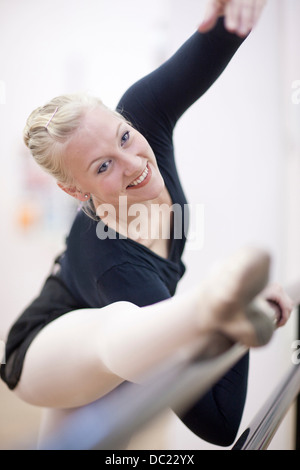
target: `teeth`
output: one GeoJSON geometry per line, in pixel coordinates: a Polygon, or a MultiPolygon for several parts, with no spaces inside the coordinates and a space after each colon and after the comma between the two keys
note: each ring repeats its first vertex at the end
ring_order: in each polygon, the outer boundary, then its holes
{"type": "Polygon", "coordinates": [[[141,176],[130,184],[129,187],[136,186],[142,182],[147,176],[149,171],[147,166],[141,176]]]}

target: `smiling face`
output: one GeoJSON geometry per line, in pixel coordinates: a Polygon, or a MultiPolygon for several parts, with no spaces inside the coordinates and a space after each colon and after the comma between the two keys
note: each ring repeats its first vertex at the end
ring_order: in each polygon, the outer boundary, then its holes
{"type": "Polygon", "coordinates": [[[80,200],[84,200],[84,194],[91,195],[96,209],[102,203],[118,206],[120,197],[126,196],[128,205],[140,202],[146,202],[158,198],[165,186],[157,165],[155,156],[146,139],[123,119],[104,107],[100,106],[86,113],[78,130],[68,143],[64,153],[64,163],[74,182],[74,187],[58,185],[70,194],[80,200]]]}

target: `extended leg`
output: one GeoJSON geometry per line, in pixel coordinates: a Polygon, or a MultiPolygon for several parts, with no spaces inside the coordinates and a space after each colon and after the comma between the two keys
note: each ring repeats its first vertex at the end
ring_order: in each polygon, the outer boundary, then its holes
{"type": "MultiPolygon", "coordinates": [[[[262,318],[268,333],[265,339],[269,340],[272,330],[272,322],[267,315],[258,313],[256,309],[249,314],[248,307],[253,298],[264,288],[268,278],[269,258],[267,254],[258,250],[242,250],[226,263],[195,290],[185,295],[175,297],[148,307],[140,308],[126,302],[119,302],[100,309],[80,310],[66,314],[46,326],[35,338],[26,355],[23,372],[16,393],[26,401],[36,405],[47,407],[67,408],[81,406],[100,398],[125,380],[138,382],[143,374],[171,355],[186,348],[194,347],[213,333],[217,331],[248,346],[257,346],[261,344],[256,327],[257,318],[262,318]]],[[[268,306],[264,304],[262,308],[269,314],[268,306]]]]}

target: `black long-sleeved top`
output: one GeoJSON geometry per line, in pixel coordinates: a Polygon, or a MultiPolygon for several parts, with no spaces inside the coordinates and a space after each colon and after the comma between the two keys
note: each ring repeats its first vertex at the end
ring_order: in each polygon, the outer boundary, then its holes
{"type": "MultiPolygon", "coordinates": [[[[168,259],[162,258],[149,249],[130,239],[119,239],[118,234],[109,228],[106,239],[98,235],[104,231],[103,221],[94,221],[81,211],[76,217],[67,240],[66,250],[60,258],[60,270],[57,275],[57,288],[64,284],[72,296],[72,308],[92,307],[102,307],[117,301],[129,301],[141,307],[169,298],[175,294],[177,284],[186,269],[181,259],[185,243],[185,230],[179,239],[172,236],[168,259]]],[[[176,168],[173,144],[173,131],[178,120],[186,110],[202,96],[221,74],[241,44],[243,40],[226,31],[221,18],[214,30],[205,34],[197,32],[167,61],[156,70],[140,80],[127,90],[116,108],[148,141],[156,157],[159,168],[173,203],[181,206],[183,215],[186,201],[176,168]]],[[[187,413],[180,419],[201,438],[218,445],[226,446],[231,444],[238,430],[246,397],[248,370],[248,356],[245,356],[218,384],[187,413]]],[[[48,322],[70,310],[70,303],[54,312],[50,303],[41,316],[40,303],[45,288],[38,298],[24,313],[12,328],[7,343],[7,361],[11,354],[23,345],[23,350],[16,362],[21,373],[21,364],[32,337],[30,329],[37,331],[48,322]]],[[[5,371],[1,369],[2,378],[8,382],[5,371]]],[[[178,158],[189,158],[183,155],[178,158]]]]}

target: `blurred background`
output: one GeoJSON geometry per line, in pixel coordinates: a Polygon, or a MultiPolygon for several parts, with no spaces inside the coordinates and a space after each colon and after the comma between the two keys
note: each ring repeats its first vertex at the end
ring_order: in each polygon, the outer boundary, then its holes
{"type": "MultiPolygon", "coordinates": [[[[76,204],[46,175],[32,161],[22,140],[22,132],[27,118],[31,111],[57,95],[84,90],[97,95],[110,107],[114,107],[127,87],[167,59],[195,30],[203,16],[206,0],[154,0],[150,2],[135,0],[0,0],[0,114],[1,130],[0,153],[1,162],[0,183],[1,296],[0,345],[4,345],[9,326],[38,293],[51,267],[53,258],[63,249],[66,236],[77,209],[76,204]]],[[[285,285],[300,279],[300,90],[299,20],[300,9],[299,0],[270,0],[259,24],[237,53],[227,69],[210,90],[181,119],[175,133],[177,165],[191,207],[201,206],[204,210],[201,243],[188,245],[185,257],[187,272],[179,287],[180,293],[204,277],[212,265],[245,244],[257,244],[269,249],[273,260],[271,278],[285,285]]],[[[240,430],[244,430],[291,364],[292,343],[297,337],[297,316],[295,312],[288,325],[276,333],[268,346],[251,352],[251,364],[248,397],[240,430]]],[[[21,402],[0,382],[0,449],[9,449],[37,436],[42,410],[21,402]]],[[[168,415],[135,445],[142,448],[189,449],[209,449],[214,448],[193,435],[174,415],[168,415]]],[[[296,407],[292,407],[272,442],[270,449],[293,450],[294,444],[296,407]]]]}

